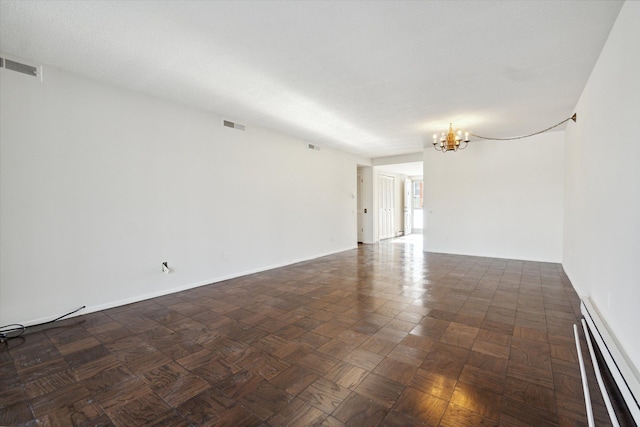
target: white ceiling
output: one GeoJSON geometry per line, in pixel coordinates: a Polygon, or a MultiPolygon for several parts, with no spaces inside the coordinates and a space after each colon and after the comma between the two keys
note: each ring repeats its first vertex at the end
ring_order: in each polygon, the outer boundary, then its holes
{"type": "Polygon", "coordinates": [[[112,84],[197,107],[249,126],[256,125],[284,132],[317,144],[373,158],[421,151],[432,135],[454,121],[454,126],[468,128],[478,135],[513,136],[537,131],[570,116],[622,4],[617,1],[416,1],[409,2],[317,1],[4,1],[0,3],[0,50],[112,84]]]}
{"type": "Polygon", "coordinates": [[[393,164],[381,166],[376,166],[376,169],[382,172],[397,174],[401,174],[405,175],[409,177],[419,177],[423,176],[423,162],[411,162],[407,163],[393,164]]]}

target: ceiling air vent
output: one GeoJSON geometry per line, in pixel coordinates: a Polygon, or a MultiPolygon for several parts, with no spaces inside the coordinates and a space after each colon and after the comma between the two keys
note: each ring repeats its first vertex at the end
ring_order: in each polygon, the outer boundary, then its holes
{"type": "Polygon", "coordinates": [[[223,120],[223,126],[239,130],[243,131],[245,130],[245,126],[240,124],[225,120],[223,120]]]}
{"type": "Polygon", "coordinates": [[[37,68],[32,66],[12,61],[8,59],[3,59],[5,60],[0,60],[0,66],[4,66],[6,69],[11,70],[25,74],[33,76],[37,76],[37,68]]]}

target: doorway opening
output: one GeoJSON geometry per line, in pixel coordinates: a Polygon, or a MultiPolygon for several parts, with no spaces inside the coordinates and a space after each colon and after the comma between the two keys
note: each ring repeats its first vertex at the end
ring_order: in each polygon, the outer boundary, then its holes
{"type": "MultiPolygon", "coordinates": [[[[374,220],[377,230],[375,240],[385,239],[390,237],[407,236],[415,233],[422,234],[423,230],[422,217],[423,201],[422,192],[423,170],[422,153],[406,156],[402,159],[416,159],[412,161],[396,163],[399,159],[391,158],[374,159],[373,175],[378,188],[374,190],[376,197],[372,206],[377,216],[374,220]]],[[[365,176],[365,185],[367,180],[365,176]]]]}

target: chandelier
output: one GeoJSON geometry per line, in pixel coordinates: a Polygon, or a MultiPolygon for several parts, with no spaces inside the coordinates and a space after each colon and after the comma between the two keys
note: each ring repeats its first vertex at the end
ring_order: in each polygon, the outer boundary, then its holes
{"type": "Polygon", "coordinates": [[[469,141],[469,132],[465,132],[464,139],[463,139],[461,130],[457,130],[454,134],[453,128],[451,122],[448,133],[447,135],[443,130],[438,141],[437,134],[433,134],[433,144],[434,148],[438,151],[444,152],[451,151],[456,151],[464,149],[467,145],[469,141]],[[460,146],[462,142],[464,145],[460,146]]]}
{"type": "Polygon", "coordinates": [[[433,146],[436,150],[444,153],[448,151],[456,151],[465,149],[470,141],[469,137],[472,136],[479,139],[504,141],[522,139],[543,133],[561,125],[570,120],[576,121],[576,116],[575,112],[572,116],[552,126],[540,131],[531,134],[520,136],[503,138],[487,137],[478,135],[465,131],[463,136],[463,131],[459,130],[454,132],[452,124],[451,122],[448,133],[442,132],[439,138],[437,134],[433,134],[433,146]]]}

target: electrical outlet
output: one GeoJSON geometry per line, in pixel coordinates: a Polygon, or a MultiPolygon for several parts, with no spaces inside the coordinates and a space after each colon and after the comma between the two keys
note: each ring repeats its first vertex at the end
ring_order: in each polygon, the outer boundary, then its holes
{"type": "Polygon", "coordinates": [[[223,253],[223,259],[224,261],[228,261],[230,257],[230,254],[228,250],[224,250],[223,253]]]}

